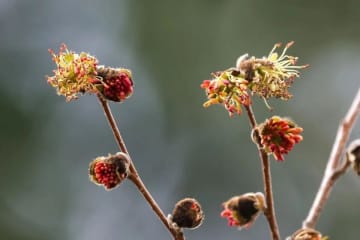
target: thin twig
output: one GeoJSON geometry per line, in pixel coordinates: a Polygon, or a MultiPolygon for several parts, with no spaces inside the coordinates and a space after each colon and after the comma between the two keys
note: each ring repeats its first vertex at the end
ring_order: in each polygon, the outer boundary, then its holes
{"type": "Polygon", "coordinates": [[[106,100],[98,93],[98,98],[104,111],[104,113],[107,119],[111,129],[118,144],[118,145],[122,152],[128,154],[130,161],[130,166],[129,168],[130,172],[128,178],[134,183],[145,199],[162,222],[172,235],[175,240],[185,240],[185,238],[182,231],[171,226],[167,218],[159,206],[150,193],[141,179],[129,154],[124,141],[119,130],[119,129],[111,112],[111,110],[106,100]]]}
{"type": "Polygon", "coordinates": [[[276,217],[273,198],[272,187],[271,172],[269,159],[268,155],[264,150],[261,145],[260,140],[259,142],[260,136],[258,130],[256,129],[257,125],[254,113],[253,112],[251,106],[245,106],[250,122],[250,124],[253,130],[253,137],[257,146],[261,160],[262,164],[262,168],[264,188],[267,208],[264,211],[264,215],[265,215],[269,225],[273,240],[280,240],[280,235],[277,222],[276,217]]]}
{"type": "Polygon", "coordinates": [[[350,164],[346,158],[340,166],[341,157],[344,153],[344,149],[349,136],[358,116],[359,116],[360,112],[360,89],[359,89],[345,117],[342,121],[338,129],[337,135],[328,161],[322,181],[312,206],[309,212],[307,218],[303,222],[303,228],[315,228],[317,222],[320,216],[322,210],[331,192],[333,186],[336,180],[344,173],[345,173],[350,164]]]}

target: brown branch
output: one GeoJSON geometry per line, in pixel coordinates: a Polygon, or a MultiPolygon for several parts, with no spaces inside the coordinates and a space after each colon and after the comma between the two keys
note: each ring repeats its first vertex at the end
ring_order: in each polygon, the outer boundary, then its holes
{"type": "Polygon", "coordinates": [[[358,116],[359,116],[360,112],[360,89],[359,89],[345,117],[342,121],[338,129],[337,135],[326,167],[322,181],[312,206],[309,211],[307,218],[303,222],[303,228],[315,228],[317,222],[320,216],[322,210],[331,192],[333,186],[337,179],[346,172],[347,168],[351,165],[347,158],[341,163],[341,157],[344,153],[344,149],[349,136],[358,116]]]}
{"type": "Polygon", "coordinates": [[[280,235],[277,222],[276,217],[273,198],[272,187],[271,172],[269,159],[268,155],[264,150],[260,142],[260,136],[258,130],[256,129],[257,125],[254,113],[253,112],[251,106],[246,106],[247,113],[249,118],[250,124],[253,130],[252,137],[257,146],[261,160],[262,164],[262,168],[264,188],[266,201],[266,208],[264,211],[264,215],[265,215],[269,225],[273,240],[280,240],[280,235]]]}
{"type": "Polygon", "coordinates": [[[100,102],[111,129],[118,144],[118,145],[122,152],[128,154],[130,161],[130,166],[129,168],[130,172],[128,177],[136,186],[155,213],[168,230],[172,235],[175,240],[185,240],[183,233],[180,228],[174,228],[169,222],[167,218],[159,206],[150,193],[141,179],[129,154],[124,141],[119,130],[119,129],[111,112],[111,110],[106,100],[98,93],[98,98],[100,102]]]}

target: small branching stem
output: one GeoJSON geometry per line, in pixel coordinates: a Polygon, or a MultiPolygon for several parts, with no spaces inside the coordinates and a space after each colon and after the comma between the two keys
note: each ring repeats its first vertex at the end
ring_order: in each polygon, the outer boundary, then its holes
{"type": "Polygon", "coordinates": [[[280,235],[276,217],[273,199],[272,186],[271,174],[269,158],[267,153],[263,149],[260,141],[260,137],[259,133],[257,129],[257,125],[254,113],[253,112],[251,106],[245,106],[253,132],[253,136],[258,149],[262,164],[262,168],[264,188],[267,208],[264,211],[264,215],[265,215],[269,225],[272,237],[272,240],[280,240],[280,235]]]}
{"type": "Polygon", "coordinates": [[[346,171],[350,165],[349,159],[345,158],[341,162],[341,158],[344,153],[345,146],[352,129],[360,112],[360,89],[359,89],[345,117],[339,126],[336,138],[334,142],[333,146],[324,174],[322,181],[312,206],[309,211],[307,218],[303,222],[302,228],[315,228],[321,213],[335,183],[346,171]]]}
{"type": "Polygon", "coordinates": [[[175,228],[170,224],[167,218],[159,206],[150,193],[141,179],[130,156],[120,132],[107,101],[98,93],[98,98],[100,102],[111,129],[121,151],[129,156],[130,162],[130,166],[129,168],[130,172],[128,177],[136,186],[150,206],[158,217],[172,235],[175,240],[186,240],[181,229],[175,228]]]}

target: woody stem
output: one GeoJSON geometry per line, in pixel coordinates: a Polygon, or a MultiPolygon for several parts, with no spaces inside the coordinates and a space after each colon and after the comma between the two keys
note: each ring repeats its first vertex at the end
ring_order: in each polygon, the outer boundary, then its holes
{"type": "Polygon", "coordinates": [[[317,222],[323,209],[326,202],[337,179],[346,172],[347,169],[350,165],[348,158],[341,162],[341,156],[343,155],[345,146],[349,136],[358,116],[360,115],[360,89],[359,89],[346,115],[339,126],[337,134],[324,174],[322,181],[312,206],[309,212],[307,218],[303,222],[303,228],[315,228],[317,222]]]}
{"type": "Polygon", "coordinates": [[[257,127],[256,119],[251,106],[245,106],[253,133],[254,142],[256,143],[259,153],[262,164],[263,181],[266,203],[267,207],[264,211],[264,214],[268,222],[272,237],[272,240],[280,240],[280,235],[277,222],[276,217],[273,198],[272,187],[271,172],[269,159],[268,155],[264,150],[261,144],[259,132],[256,127],[257,127]]]}
{"type": "Polygon", "coordinates": [[[109,106],[107,101],[99,94],[97,95],[104,112],[117,143],[121,151],[129,156],[130,164],[129,168],[130,172],[128,177],[136,186],[157,216],[158,216],[161,221],[172,235],[174,240],[185,240],[185,238],[182,231],[178,229],[173,228],[169,223],[167,218],[146,187],[138,173],[126,147],[125,143],[121,135],[120,131],[112,114],[109,106]]]}

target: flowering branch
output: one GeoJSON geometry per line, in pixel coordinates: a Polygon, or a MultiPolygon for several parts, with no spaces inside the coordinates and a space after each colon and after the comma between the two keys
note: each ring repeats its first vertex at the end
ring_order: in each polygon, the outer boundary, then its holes
{"type": "Polygon", "coordinates": [[[266,203],[266,207],[264,210],[264,215],[265,215],[269,225],[273,240],[280,240],[280,235],[276,218],[275,214],[275,210],[273,200],[271,173],[269,159],[268,155],[263,148],[260,141],[260,137],[254,113],[253,112],[251,106],[245,106],[250,122],[250,124],[253,130],[253,137],[258,149],[262,164],[262,168],[264,188],[266,203]]]}
{"type": "MultiPolygon", "coordinates": [[[[174,240],[185,240],[183,233],[180,228],[175,228],[170,225],[168,220],[163,212],[147,189],[145,185],[142,181],[136,169],[134,164],[129,156],[130,163],[129,170],[129,174],[128,178],[134,183],[145,199],[149,204],[161,221],[170,232],[173,236],[174,240]]],[[[119,130],[111,112],[111,110],[106,100],[98,93],[98,98],[104,111],[104,113],[108,121],[115,138],[121,151],[129,155],[124,141],[119,130]]]]}
{"type": "Polygon", "coordinates": [[[360,113],[360,89],[359,89],[345,117],[342,121],[338,129],[337,135],[325,170],[321,185],[320,186],[311,208],[306,219],[303,222],[303,228],[315,228],[317,222],[320,216],[322,210],[326,202],[337,179],[343,174],[344,174],[350,165],[349,159],[345,158],[341,163],[340,161],[343,154],[345,146],[351,131],[360,113]]]}

